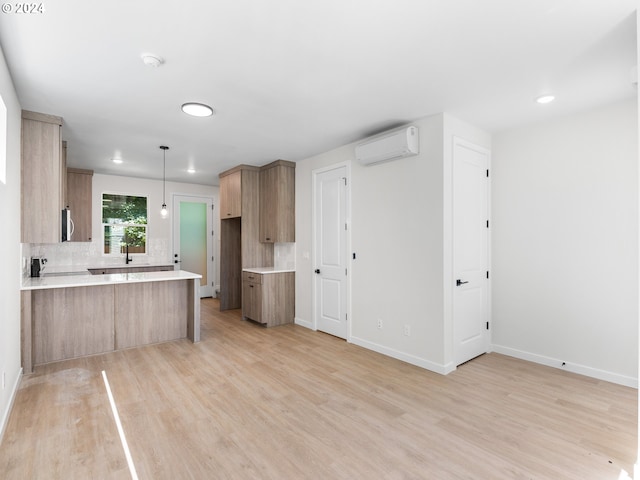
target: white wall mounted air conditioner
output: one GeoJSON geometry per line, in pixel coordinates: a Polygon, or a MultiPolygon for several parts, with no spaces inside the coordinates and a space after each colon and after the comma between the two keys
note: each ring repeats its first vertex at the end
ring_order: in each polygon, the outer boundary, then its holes
{"type": "Polygon", "coordinates": [[[417,127],[413,126],[407,127],[380,135],[357,145],[355,150],[356,158],[359,163],[366,166],[399,159],[419,154],[419,131],[417,127]]]}

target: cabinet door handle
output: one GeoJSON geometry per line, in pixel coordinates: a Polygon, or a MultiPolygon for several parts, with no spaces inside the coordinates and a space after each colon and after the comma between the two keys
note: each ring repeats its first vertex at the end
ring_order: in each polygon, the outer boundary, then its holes
{"type": "Polygon", "coordinates": [[[461,279],[457,279],[456,282],[456,286],[461,286],[461,285],[469,283],[468,281],[462,281],[461,279]]]}
{"type": "Polygon", "coordinates": [[[250,288],[254,288],[254,285],[249,285],[250,288]]]}

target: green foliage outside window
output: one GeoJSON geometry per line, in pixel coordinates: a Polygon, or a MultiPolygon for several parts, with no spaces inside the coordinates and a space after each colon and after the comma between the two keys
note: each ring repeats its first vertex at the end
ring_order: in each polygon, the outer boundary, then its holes
{"type": "Polygon", "coordinates": [[[129,253],[146,253],[147,225],[147,197],[110,194],[103,194],[102,213],[102,219],[104,235],[104,254],[124,253],[127,246],[129,247],[129,253]]]}

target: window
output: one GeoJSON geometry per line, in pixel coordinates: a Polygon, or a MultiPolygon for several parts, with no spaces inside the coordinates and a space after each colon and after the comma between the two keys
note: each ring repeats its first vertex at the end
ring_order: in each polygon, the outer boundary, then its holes
{"type": "Polygon", "coordinates": [[[102,215],[104,250],[104,254],[124,254],[127,247],[130,254],[146,254],[147,232],[147,197],[104,193],[102,197],[102,215]]]}

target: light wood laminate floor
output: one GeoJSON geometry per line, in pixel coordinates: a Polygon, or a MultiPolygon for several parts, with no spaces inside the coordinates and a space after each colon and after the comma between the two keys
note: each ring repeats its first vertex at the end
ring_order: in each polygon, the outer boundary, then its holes
{"type": "Polygon", "coordinates": [[[241,320],[239,311],[219,313],[217,300],[202,300],[202,342],[177,341],[47,365],[24,377],[0,448],[0,479],[125,479],[130,477],[101,376],[102,369],[107,372],[139,479],[578,479],[617,480],[623,469],[631,473],[636,451],[637,391],[496,354],[485,354],[445,377],[292,324],[269,329],[241,320]]]}

